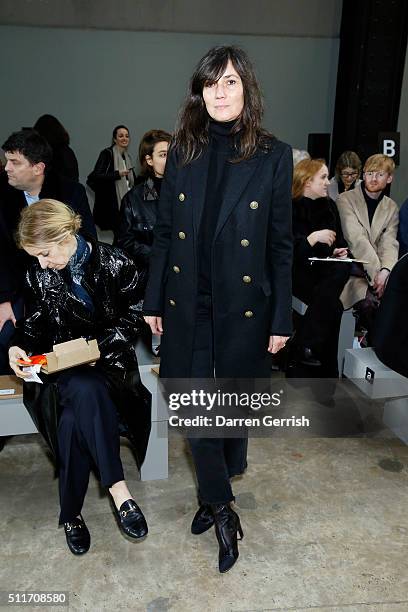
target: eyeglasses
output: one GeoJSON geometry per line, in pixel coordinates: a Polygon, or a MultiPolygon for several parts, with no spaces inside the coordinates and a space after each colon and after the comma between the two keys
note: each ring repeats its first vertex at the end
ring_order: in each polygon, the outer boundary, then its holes
{"type": "Polygon", "coordinates": [[[341,172],[341,176],[344,178],[350,178],[358,176],[358,171],[354,171],[352,172],[341,172]]]}
{"type": "Polygon", "coordinates": [[[388,173],[383,171],[376,172],[374,171],[368,171],[364,173],[365,177],[369,178],[369,179],[373,178],[374,179],[382,179],[386,177],[387,177],[388,173]]]}

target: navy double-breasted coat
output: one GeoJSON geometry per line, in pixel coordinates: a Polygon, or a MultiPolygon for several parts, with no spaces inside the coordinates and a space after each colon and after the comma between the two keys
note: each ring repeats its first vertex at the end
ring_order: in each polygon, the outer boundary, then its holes
{"type": "MultiPolygon", "coordinates": [[[[290,147],[272,137],[266,150],[260,148],[252,158],[236,163],[230,163],[222,192],[222,201],[212,246],[212,291],[215,373],[217,377],[260,377],[269,376],[267,347],[270,335],[290,335],[292,330],[291,311],[291,280],[292,258],[291,206],[292,156],[290,147]]],[[[207,148],[198,159],[184,166],[180,166],[176,151],[172,151],[168,159],[160,199],[144,307],[145,314],[162,315],[164,332],[162,339],[160,376],[168,378],[190,377],[196,316],[198,277],[198,232],[206,195],[209,155],[207,148]]]]}

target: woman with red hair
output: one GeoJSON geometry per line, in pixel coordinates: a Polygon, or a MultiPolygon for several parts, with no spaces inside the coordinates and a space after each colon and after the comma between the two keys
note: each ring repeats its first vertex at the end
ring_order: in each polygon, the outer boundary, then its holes
{"type": "MultiPolygon", "coordinates": [[[[301,364],[311,366],[321,366],[328,355],[335,356],[337,352],[338,333],[343,309],[339,297],[350,274],[350,265],[346,263],[310,261],[310,257],[344,259],[348,254],[347,244],[343,236],[340,219],[335,203],[327,197],[329,181],[328,176],[328,169],[323,159],[304,159],[294,167],[292,194],[293,205],[294,262],[293,269],[293,294],[307,304],[308,308],[296,332],[294,345],[297,359],[301,364]]],[[[328,375],[337,376],[337,366],[336,359],[330,359],[328,375]]]]}

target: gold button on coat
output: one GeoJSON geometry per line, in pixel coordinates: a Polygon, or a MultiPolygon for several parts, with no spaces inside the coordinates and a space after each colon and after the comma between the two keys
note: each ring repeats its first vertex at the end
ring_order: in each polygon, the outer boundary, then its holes
{"type": "Polygon", "coordinates": [[[257,209],[259,205],[258,202],[254,201],[253,200],[250,204],[250,208],[253,210],[257,209]]]}
{"type": "Polygon", "coordinates": [[[251,276],[247,275],[244,275],[243,278],[243,282],[246,283],[251,283],[252,279],[251,280],[251,276]]]}
{"type": "Polygon", "coordinates": [[[185,198],[186,197],[184,193],[180,193],[178,197],[178,198],[180,202],[184,202],[185,198]]]}
{"type": "Polygon", "coordinates": [[[241,244],[242,247],[248,247],[249,245],[249,240],[245,239],[242,239],[240,244],[241,244]]]}
{"type": "Polygon", "coordinates": [[[176,302],[172,299],[170,299],[169,302],[171,306],[175,306],[176,304],[176,302]]]}
{"type": "Polygon", "coordinates": [[[173,265],[173,270],[175,273],[179,273],[180,272],[180,268],[179,267],[175,265],[174,267],[173,265]]]}
{"type": "Polygon", "coordinates": [[[246,318],[251,318],[253,316],[253,312],[249,310],[244,313],[246,318]]]}
{"type": "Polygon", "coordinates": [[[186,234],[185,233],[181,231],[181,232],[178,233],[179,238],[182,240],[184,240],[186,238],[186,234]]]}

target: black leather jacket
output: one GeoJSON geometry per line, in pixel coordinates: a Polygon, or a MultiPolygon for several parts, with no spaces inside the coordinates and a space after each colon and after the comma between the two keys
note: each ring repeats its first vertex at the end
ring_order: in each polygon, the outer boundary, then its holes
{"type": "Polygon", "coordinates": [[[142,183],[135,185],[124,197],[121,204],[119,224],[115,236],[114,244],[127,252],[139,266],[147,271],[149,265],[149,261],[153,240],[153,229],[156,223],[158,206],[158,194],[154,187],[153,180],[148,178],[142,183]]]}
{"type": "Polygon", "coordinates": [[[54,344],[81,337],[97,339],[101,355],[101,364],[115,369],[126,370],[138,366],[135,351],[135,341],[141,325],[141,316],[136,304],[141,298],[138,271],[133,261],[119,249],[92,240],[92,251],[87,267],[83,284],[93,301],[94,311],[90,311],[72,292],[68,268],[62,270],[42,269],[34,258],[26,276],[26,315],[18,342],[23,349],[37,353],[43,353],[51,350],[54,344]]]}

